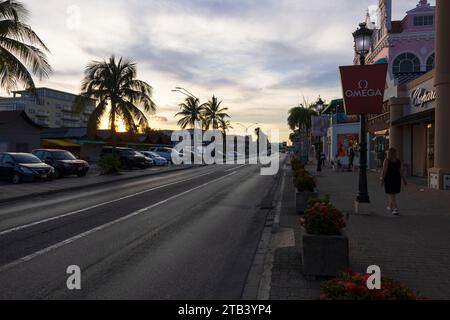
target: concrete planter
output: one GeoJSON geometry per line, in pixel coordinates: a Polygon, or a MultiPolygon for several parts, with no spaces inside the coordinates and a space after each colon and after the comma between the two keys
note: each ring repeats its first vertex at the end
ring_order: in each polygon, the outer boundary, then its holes
{"type": "Polygon", "coordinates": [[[299,214],[304,214],[304,213],[307,208],[307,204],[310,199],[313,199],[318,197],[318,192],[298,192],[296,189],[295,193],[295,197],[296,211],[299,214]]]}
{"type": "Polygon", "coordinates": [[[302,252],[303,272],[308,278],[312,278],[320,276],[336,276],[338,273],[348,269],[349,263],[349,247],[348,238],[344,232],[338,236],[332,236],[314,235],[308,234],[303,227],[302,246],[302,252]]]}

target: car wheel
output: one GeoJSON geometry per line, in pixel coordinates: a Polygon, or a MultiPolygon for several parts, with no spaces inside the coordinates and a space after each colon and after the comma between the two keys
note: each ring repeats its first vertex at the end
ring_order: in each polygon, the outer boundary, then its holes
{"type": "Polygon", "coordinates": [[[60,169],[55,168],[54,174],[54,178],[57,179],[58,179],[62,178],[62,174],[60,169]]]}
{"type": "Polygon", "coordinates": [[[21,181],[21,176],[18,174],[14,174],[12,177],[12,183],[15,184],[19,184],[21,181]]]}
{"type": "Polygon", "coordinates": [[[83,172],[77,173],[78,178],[79,177],[84,177],[88,174],[87,173],[86,171],[81,171],[83,172]]]}

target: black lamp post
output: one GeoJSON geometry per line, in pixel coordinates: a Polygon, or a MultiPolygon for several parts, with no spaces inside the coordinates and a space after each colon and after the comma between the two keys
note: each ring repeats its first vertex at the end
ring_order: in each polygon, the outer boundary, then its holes
{"type": "MultiPolygon", "coordinates": [[[[366,113],[360,115],[360,156],[359,189],[357,199],[357,203],[370,203],[370,199],[368,191],[367,178],[367,146],[366,117],[366,113]]],[[[361,23],[358,28],[353,34],[356,54],[358,54],[360,59],[360,65],[365,65],[366,57],[370,50],[372,46],[372,40],[373,30],[367,28],[366,23],[361,23]]]]}
{"type": "MultiPolygon", "coordinates": [[[[317,149],[317,172],[322,172],[322,168],[321,151],[322,138],[323,137],[319,136],[319,141],[317,149]]],[[[322,100],[320,96],[317,102],[316,103],[317,110],[319,114],[320,116],[322,112],[324,107],[325,102],[322,100]]]]}

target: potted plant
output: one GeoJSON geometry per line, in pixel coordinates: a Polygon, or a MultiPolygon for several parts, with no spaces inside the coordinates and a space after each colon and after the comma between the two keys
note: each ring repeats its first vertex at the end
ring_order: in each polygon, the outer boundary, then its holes
{"type": "Polygon", "coordinates": [[[307,207],[308,201],[313,198],[317,198],[318,194],[316,190],[316,181],[307,171],[303,170],[299,170],[294,173],[295,197],[296,208],[296,212],[300,214],[304,213],[307,207]]]}
{"type": "Polygon", "coordinates": [[[303,228],[302,245],[303,272],[307,277],[312,278],[319,276],[335,276],[348,268],[349,262],[349,250],[348,239],[343,230],[346,225],[344,216],[337,208],[330,204],[318,202],[314,206],[307,209],[301,223],[303,228]]]}
{"type": "Polygon", "coordinates": [[[339,274],[337,278],[321,283],[322,292],[321,299],[324,300],[423,300],[424,298],[420,297],[410,289],[403,286],[397,281],[389,278],[381,277],[381,290],[369,290],[367,287],[367,281],[370,275],[357,273],[351,271],[347,271],[339,274]]]}

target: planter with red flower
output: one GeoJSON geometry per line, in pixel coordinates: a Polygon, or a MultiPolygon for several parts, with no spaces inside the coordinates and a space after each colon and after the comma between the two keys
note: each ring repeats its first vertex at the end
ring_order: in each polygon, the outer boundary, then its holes
{"type": "Polygon", "coordinates": [[[403,286],[397,281],[389,278],[381,278],[381,289],[369,290],[367,286],[367,281],[370,275],[366,274],[355,273],[351,271],[347,271],[339,274],[337,278],[321,283],[322,292],[321,299],[324,300],[414,300],[423,299],[410,289],[403,286]]]}
{"type": "Polygon", "coordinates": [[[296,190],[295,189],[296,211],[299,214],[303,214],[307,207],[308,202],[313,198],[317,198],[318,194],[316,190],[316,184],[315,179],[306,171],[301,169],[294,172],[294,183],[296,190]]]}
{"type": "Polygon", "coordinates": [[[349,248],[348,239],[343,230],[346,225],[344,216],[339,210],[329,203],[318,201],[314,206],[307,209],[302,220],[303,233],[302,240],[302,252],[303,272],[309,278],[313,278],[319,276],[335,276],[348,268],[349,262],[349,248]]]}

